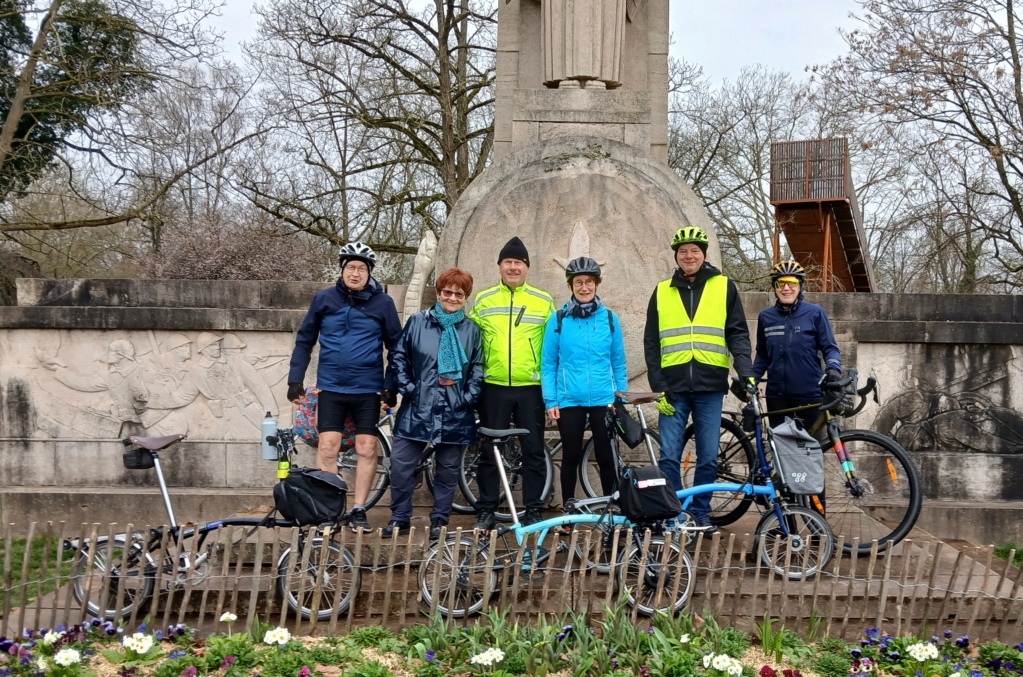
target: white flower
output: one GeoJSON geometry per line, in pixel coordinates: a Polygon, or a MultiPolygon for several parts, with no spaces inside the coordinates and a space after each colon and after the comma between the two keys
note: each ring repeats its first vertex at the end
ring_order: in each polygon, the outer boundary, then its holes
{"type": "Polygon", "coordinates": [[[281,646],[287,644],[291,637],[290,633],[286,628],[280,627],[275,628],[267,631],[264,636],[263,643],[270,645],[277,644],[281,646]]]}
{"type": "Polygon", "coordinates": [[[491,666],[496,663],[502,661],[506,655],[501,649],[494,647],[487,649],[481,653],[473,656],[469,659],[472,664],[486,666],[491,666]]]}
{"type": "Polygon", "coordinates": [[[703,664],[705,668],[709,668],[713,659],[716,657],[713,653],[709,653],[704,656],[703,660],[703,664]]]}
{"type": "Polygon", "coordinates": [[[722,654],[714,656],[710,666],[719,671],[726,671],[731,665],[731,659],[729,656],[722,654]]]}
{"type": "Polygon", "coordinates": [[[680,638],[680,643],[685,644],[690,642],[691,638],[692,637],[688,634],[683,634],[680,638]]]}
{"type": "Polygon", "coordinates": [[[960,677],[960,672],[954,672],[956,673],[952,673],[949,677],[960,677]]]}
{"type": "Polygon", "coordinates": [[[742,664],[738,661],[733,659],[732,665],[727,669],[728,674],[734,677],[739,677],[742,673],[742,664]]]}
{"type": "Polygon", "coordinates": [[[919,662],[923,662],[930,659],[932,660],[938,658],[938,650],[933,644],[927,643],[918,643],[912,645],[907,648],[907,652],[913,658],[919,662]]]}
{"type": "Polygon", "coordinates": [[[64,648],[56,653],[53,660],[59,665],[65,667],[80,663],[81,659],[81,655],[77,650],[70,648],[64,648]]]}
{"type": "Polygon", "coordinates": [[[37,661],[37,665],[38,669],[45,672],[48,668],[48,664],[45,658],[40,657],[37,661]]]}
{"type": "Polygon", "coordinates": [[[230,612],[225,612],[221,615],[220,620],[221,622],[232,623],[237,620],[238,616],[230,612]]]}
{"type": "Polygon", "coordinates": [[[153,638],[143,633],[135,633],[130,636],[126,636],[122,638],[122,645],[126,648],[139,654],[145,654],[153,647],[153,638]]]}
{"type": "Polygon", "coordinates": [[[43,641],[45,645],[51,645],[59,641],[66,633],[62,631],[60,632],[50,631],[45,634],[43,641]]]}

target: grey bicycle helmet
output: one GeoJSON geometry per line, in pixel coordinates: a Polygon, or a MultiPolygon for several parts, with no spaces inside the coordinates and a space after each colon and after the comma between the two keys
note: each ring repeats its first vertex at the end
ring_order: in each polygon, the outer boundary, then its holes
{"type": "Polygon", "coordinates": [[[587,257],[577,257],[569,262],[565,269],[566,275],[566,279],[570,282],[575,277],[581,275],[589,275],[597,279],[601,279],[601,270],[599,265],[594,259],[587,257]]]}
{"type": "Polygon", "coordinates": [[[358,260],[364,262],[368,267],[371,273],[376,263],[376,256],[374,250],[370,247],[358,241],[354,241],[346,244],[341,247],[338,254],[340,267],[343,268],[348,261],[353,260],[358,260]]]}

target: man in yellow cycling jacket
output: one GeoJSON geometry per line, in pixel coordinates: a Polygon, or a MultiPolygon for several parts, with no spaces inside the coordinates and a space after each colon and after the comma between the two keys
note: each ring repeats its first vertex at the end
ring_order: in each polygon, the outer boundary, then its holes
{"type": "MultiPolygon", "coordinates": [[[[728,390],[729,352],[739,378],[748,383],[752,381],[751,344],[742,304],[734,283],[706,261],[708,237],[701,228],[689,226],[678,229],[671,242],[677,268],[672,277],[659,283],[649,301],[644,336],[644,352],[651,390],[664,392],[665,396],[658,402],[661,449],[658,465],[677,489],[682,488],[680,463],[685,429],[692,413],[697,456],[693,486],[715,482],[723,396],[728,390]]],[[[716,531],[709,521],[710,493],[695,495],[689,509],[699,525],[709,527],[705,533],[716,531]]]]}
{"type": "MultiPolygon", "coordinates": [[[[528,429],[531,433],[522,440],[523,467],[522,472],[523,500],[525,510],[524,525],[540,521],[546,470],[543,446],[543,433],[545,412],[540,379],[540,356],[546,320],[555,310],[551,294],[526,284],[529,262],[528,252],[519,237],[512,237],[501,250],[498,259],[501,282],[497,285],[478,292],[470,316],[481,328],[484,357],[484,380],[479,405],[480,422],[482,426],[498,429],[510,427],[514,419],[515,426],[528,429]]],[[[499,497],[499,476],[491,454],[481,454],[477,478],[479,490],[475,528],[490,530],[495,526],[495,512],[499,497]]]]}

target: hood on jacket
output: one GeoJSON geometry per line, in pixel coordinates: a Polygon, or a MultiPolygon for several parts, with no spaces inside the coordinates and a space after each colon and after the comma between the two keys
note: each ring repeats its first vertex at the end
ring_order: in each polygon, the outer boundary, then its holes
{"type": "MultiPolygon", "coordinates": [[[[696,276],[694,277],[693,284],[700,284],[713,277],[722,274],[720,270],[708,262],[704,262],[703,266],[697,272],[696,276]]],[[[674,287],[679,287],[689,282],[682,273],[681,268],[676,267],[672,277],[671,285],[674,287]]]]}

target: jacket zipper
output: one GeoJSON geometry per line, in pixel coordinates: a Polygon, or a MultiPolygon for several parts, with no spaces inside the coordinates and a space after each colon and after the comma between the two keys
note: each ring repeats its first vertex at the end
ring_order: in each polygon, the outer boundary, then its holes
{"type": "Polygon", "coordinates": [[[512,376],[512,353],[514,322],[514,290],[512,288],[510,297],[509,312],[508,341],[508,384],[509,386],[513,385],[512,376]]]}
{"type": "Polygon", "coordinates": [[[691,393],[694,389],[694,383],[695,375],[694,371],[695,355],[695,348],[692,344],[693,340],[693,330],[696,311],[695,302],[694,287],[692,282],[689,283],[690,302],[690,306],[692,309],[692,315],[690,318],[690,343],[691,351],[694,353],[689,362],[690,379],[689,384],[691,393]]]}

